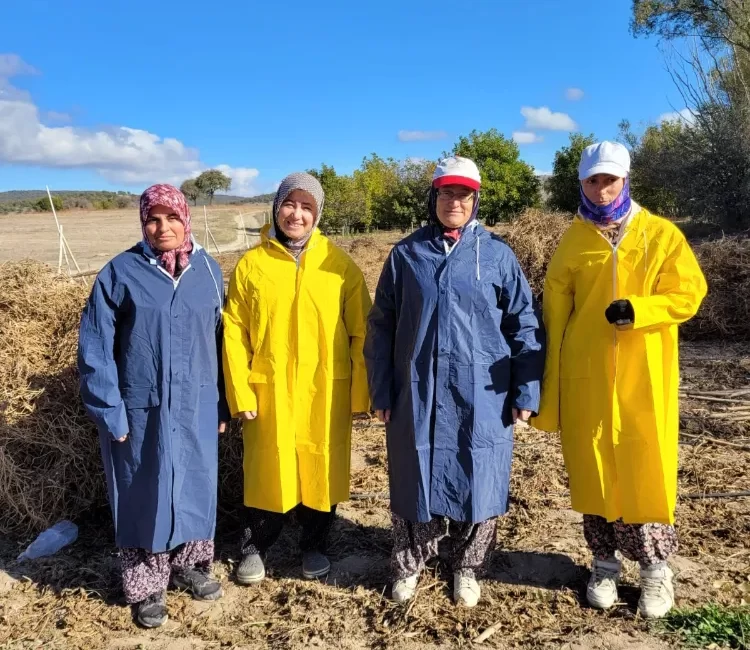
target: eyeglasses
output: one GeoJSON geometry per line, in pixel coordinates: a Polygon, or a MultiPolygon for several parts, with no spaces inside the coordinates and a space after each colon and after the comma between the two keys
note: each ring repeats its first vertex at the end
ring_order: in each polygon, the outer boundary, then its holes
{"type": "Polygon", "coordinates": [[[445,189],[438,189],[438,199],[447,202],[451,202],[456,200],[463,204],[469,203],[474,197],[474,192],[466,192],[454,193],[453,191],[445,189]]]}

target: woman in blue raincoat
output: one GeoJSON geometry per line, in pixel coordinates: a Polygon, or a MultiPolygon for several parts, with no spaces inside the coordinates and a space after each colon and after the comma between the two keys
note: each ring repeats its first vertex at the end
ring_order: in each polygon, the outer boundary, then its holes
{"type": "Polygon", "coordinates": [[[97,426],[118,546],[121,550],[123,587],[127,602],[137,604],[137,620],[146,627],[158,627],[167,620],[166,591],[170,578],[177,587],[189,590],[197,599],[214,600],[222,596],[221,586],[209,573],[213,559],[217,490],[218,436],[229,417],[223,391],[221,360],[223,285],[219,265],[191,238],[189,209],[183,193],[170,185],[154,185],[139,198],[143,241],[110,261],[99,273],[82,315],[78,359],[83,403],[97,426]]]}
{"type": "Polygon", "coordinates": [[[386,426],[391,505],[394,534],[392,562],[394,601],[405,602],[414,595],[420,573],[426,561],[437,555],[438,540],[450,536],[455,603],[474,607],[481,593],[477,578],[485,568],[496,539],[496,518],[507,511],[514,421],[527,419],[538,410],[540,383],[543,371],[542,327],[535,314],[530,287],[510,247],[477,222],[481,178],[475,163],[465,158],[451,156],[437,166],[429,196],[430,223],[396,245],[385,263],[369,318],[365,352],[373,407],[386,426]]]}

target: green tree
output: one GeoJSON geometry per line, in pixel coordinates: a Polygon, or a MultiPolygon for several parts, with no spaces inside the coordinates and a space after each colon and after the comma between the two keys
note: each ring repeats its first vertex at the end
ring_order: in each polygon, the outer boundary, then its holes
{"type": "Polygon", "coordinates": [[[430,161],[409,159],[399,166],[399,181],[390,197],[389,213],[390,217],[390,227],[396,226],[405,231],[410,228],[419,227],[420,223],[428,219],[427,200],[435,168],[435,163],[430,161]]]}
{"type": "MultiPolygon", "coordinates": [[[[43,212],[47,211],[51,211],[50,203],[49,198],[46,196],[39,199],[34,205],[35,210],[43,212]]],[[[64,209],[63,199],[58,196],[52,196],[52,204],[57,212],[64,209]]]]}
{"type": "Polygon", "coordinates": [[[490,227],[499,221],[509,220],[521,213],[525,209],[539,204],[541,200],[539,179],[535,175],[532,167],[519,159],[519,149],[514,142],[506,138],[495,129],[484,132],[473,131],[467,136],[462,136],[454,146],[453,154],[472,159],[480,169],[482,180],[482,185],[479,217],[490,227]]]}
{"type": "Polygon", "coordinates": [[[218,170],[207,170],[199,175],[195,180],[195,183],[200,192],[209,198],[209,204],[212,204],[214,195],[218,191],[228,191],[231,186],[232,179],[218,170]]]}
{"type": "Polygon", "coordinates": [[[195,179],[189,179],[184,181],[180,187],[180,189],[183,194],[188,200],[193,201],[194,206],[197,205],[197,201],[201,194],[201,190],[199,189],[195,179]]]}
{"type": "Polygon", "coordinates": [[[728,48],[739,49],[750,55],[750,4],[742,0],[633,0],[633,14],[631,22],[631,29],[634,35],[656,35],[666,40],[697,36],[705,49],[715,52],[728,48]]]}
{"type": "Polygon", "coordinates": [[[355,170],[354,175],[357,185],[364,193],[364,213],[362,219],[362,224],[365,229],[369,229],[373,224],[382,227],[390,227],[388,224],[392,216],[391,211],[394,194],[400,181],[399,170],[399,163],[392,158],[384,159],[373,153],[369,158],[365,157],[359,170],[355,170]]]}
{"type": "Polygon", "coordinates": [[[326,233],[339,232],[346,234],[360,227],[365,210],[365,198],[363,189],[352,176],[338,175],[332,166],[322,164],[320,170],[309,170],[311,174],[318,178],[325,193],[325,206],[320,225],[321,229],[326,233]]]}
{"type": "Polygon", "coordinates": [[[586,136],[580,133],[572,133],[570,137],[570,143],[556,152],[555,157],[552,177],[547,181],[547,189],[549,193],[548,204],[551,209],[569,212],[576,212],[580,202],[578,170],[581,154],[585,148],[597,142],[593,134],[586,136]]]}

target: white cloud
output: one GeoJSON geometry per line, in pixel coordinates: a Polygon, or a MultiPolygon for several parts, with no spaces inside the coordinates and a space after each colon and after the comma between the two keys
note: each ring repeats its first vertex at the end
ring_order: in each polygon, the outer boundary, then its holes
{"type": "Polygon", "coordinates": [[[36,75],[40,73],[32,66],[24,62],[19,55],[7,53],[8,54],[0,54],[0,78],[8,79],[12,77],[24,75],[36,75]]]}
{"type": "Polygon", "coordinates": [[[70,123],[74,120],[71,115],[67,113],[54,111],[47,111],[45,114],[45,122],[50,123],[66,124],[70,123]]]}
{"type": "Polygon", "coordinates": [[[525,125],[527,129],[536,129],[566,131],[574,131],[577,127],[576,123],[569,115],[559,112],[553,112],[547,107],[543,107],[535,108],[526,106],[521,108],[521,114],[527,120],[525,125]]]}
{"type": "Polygon", "coordinates": [[[678,112],[671,112],[665,113],[659,116],[657,123],[660,124],[663,122],[683,122],[689,125],[695,124],[696,115],[689,108],[685,108],[678,112]]]}
{"type": "MultiPolygon", "coordinates": [[[[38,108],[26,93],[20,92],[9,83],[9,77],[20,74],[31,74],[34,70],[15,55],[0,55],[0,163],[21,164],[58,168],[89,168],[113,183],[142,186],[155,182],[165,182],[178,184],[208,168],[200,159],[198,150],[187,146],[177,139],[160,136],[141,129],[121,126],[92,130],[69,126],[49,126],[44,124],[38,108]]],[[[217,166],[233,178],[233,193],[247,195],[257,193],[253,183],[259,174],[258,170],[244,167],[234,168],[224,165],[217,166]]],[[[45,114],[44,121],[51,122],[69,119],[68,115],[52,111],[45,114]]]]}
{"type": "Polygon", "coordinates": [[[567,100],[572,101],[578,101],[582,100],[585,95],[584,91],[579,88],[572,87],[567,89],[565,95],[567,100]]]}
{"type": "Polygon", "coordinates": [[[402,142],[425,141],[432,141],[444,139],[449,135],[444,131],[430,131],[408,130],[400,130],[398,133],[398,139],[402,142]]]}
{"type": "Polygon", "coordinates": [[[533,132],[521,131],[516,131],[512,133],[512,138],[516,143],[521,144],[530,144],[542,142],[544,139],[543,137],[533,132]]]}
{"type": "Polygon", "coordinates": [[[223,164],[216,167],[219,171],[232,178],[232,184],[229,193],[230,195],[249,196],[260,193],[258,189],[254,184],[259,175],[258,169],[240,167],[234,168],[223,164]]]}

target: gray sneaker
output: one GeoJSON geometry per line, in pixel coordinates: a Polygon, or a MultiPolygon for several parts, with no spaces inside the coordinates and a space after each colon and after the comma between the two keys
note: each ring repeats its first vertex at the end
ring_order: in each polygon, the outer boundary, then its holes
{"type": "Polygon", "coordinates": [[[144,628],[156,628],[162,626],[168,621],[168,615],[166,605],[166,592],[163,591],[156,594],[151,595],[137,605],[137,620],[144,628]]]}
{"type": "Polygon", "coordinates": [[[330,562],[326,556],[317,551],[308,551],[303,554],[302,568],[304,578],[309,579],[313,579],[325,577],[329,573],[331,566],[330,562]]]}
{"type": "Polygon", "coordinates": [[[219,582],[212,577],[207,571],[198,569],[180,569],[174,571],[172,577],[173,584],[179,589],[191,592],[194,598],[198,600],[209,601],[217,600],[223,596],[223,591],[219,582]]]}
{"type": "Polygon", "coordinates": [[[265,577],[265,569],[263,557],[259,554],[250,554],[244,556],[236,572],[236,578],[238,583],[244,585],[250,585],[260,583],[265,577]]]}

